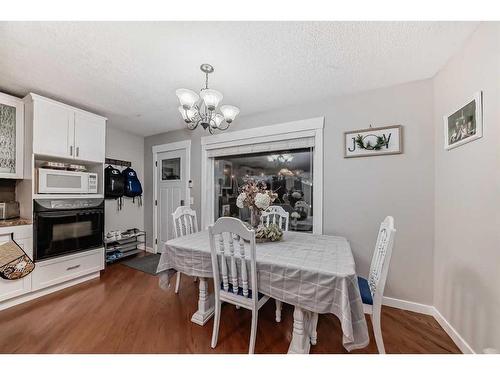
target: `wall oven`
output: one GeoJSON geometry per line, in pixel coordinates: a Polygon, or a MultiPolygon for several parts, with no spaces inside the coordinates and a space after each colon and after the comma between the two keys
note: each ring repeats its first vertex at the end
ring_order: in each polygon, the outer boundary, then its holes
{"type": "Polygon", "coordinates": [[[90,249],[103,247],[104,219],[104,199],[72,199],[44,200],[34,200],[34,221],[33,225],[34,237],[34,259],[37,261],[77,252],[85,251],[90,249]]]}
{"type": "Polygon", "coordinates": [[[43,193],[54,194],[88,194],[97,193],[97,173],[80,172],[61,170],[38,168],[38,193],[45,194],[43,193]]]}

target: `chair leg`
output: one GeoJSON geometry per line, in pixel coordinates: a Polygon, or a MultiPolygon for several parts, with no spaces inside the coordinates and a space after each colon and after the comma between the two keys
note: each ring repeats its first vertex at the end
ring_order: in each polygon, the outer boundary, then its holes
{"type": "Polygon", "coordinates": [[[258,311],[257,309],[254,311],[252,311],[252,318],[251,331],[249,349],[249,354],[254,354],[255,345],[257,330],[258,315],[258,311]]]}
{"type": "Polygon", "coordinates": [[[215,309],[214,318],[213,329],[211,345],[212,348],[215,348],[217,344],[220,320],[221,310],[221,304],[220,302],[215,304],[215,309]]]}
{"type": "Polygon", "coordinates": [[[282,305],[282,301],[276,300],[275,299],[276,307],[275,318],[276,322],[281,322],[281,317],[282,305]]]}
{"type": "Polygon", "coordinates": [[[374,309],[372,316],[371,314],[372,325],[374,333],[376,343],[379,354],[385,354],[385,350],[382,333],[381,328],[381,316],[380,309],[374,309]]]}
{"type": "Polygon", "coordinates": [[[176,281],[175,289],[175,293],[178,294],[179,288],[180,287],[181,273],[179,272],[177,272],[176,281]]]}

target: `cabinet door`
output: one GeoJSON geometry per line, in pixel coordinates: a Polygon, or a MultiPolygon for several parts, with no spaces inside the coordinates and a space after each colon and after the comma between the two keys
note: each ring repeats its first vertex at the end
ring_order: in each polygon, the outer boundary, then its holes
{"type": "Polygon", "coordinates": [[[39,154],[70,158],[74,157],[75,152],[74,147],[74,111],[64,106],[51,102],[38,99],[34,101],[33,128],[33,145],[34,153],[39,154]]]}
{"type": "Polygon", "coordinates": [[[23,178],[23,161],[24,131],[24,104],[22,100],[5,94],[0,93],[0,141],[1,145],[0,150],[0,178],[12,178],[19,179],[23,178]]]}
{"type": "Polygon", "coordinates": [[[104,162],[105,156],[105,120],[99,117],[77,112],[75,114],[75,158],[88,161],[104,162]]]}
{"type": "MultiPolygon", "coordinates": [[[[0,277],[0,301],[2,301],[27,293],[31,291],[31,287],[32,275],[30,274],[21,279],[15,280],[5,280],[0,277]]],[[[28,255],[32,257],[32,238],[20,239],[16,238],[15,241],[28,255]]],[[[12,239],[12,234],[4,234],[0,236],[0,244],[7,242],[12,239]]]]}

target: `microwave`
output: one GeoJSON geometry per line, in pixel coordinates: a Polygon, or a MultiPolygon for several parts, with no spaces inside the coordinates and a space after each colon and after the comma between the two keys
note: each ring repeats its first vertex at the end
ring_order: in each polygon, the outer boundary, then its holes
{"type": "Polygon", "coordinates": [[[38,170],[38,193],[43,194],[97,194],[97,183],[98,177],[96,173],[48,169],[40,168],[38,170]]]}

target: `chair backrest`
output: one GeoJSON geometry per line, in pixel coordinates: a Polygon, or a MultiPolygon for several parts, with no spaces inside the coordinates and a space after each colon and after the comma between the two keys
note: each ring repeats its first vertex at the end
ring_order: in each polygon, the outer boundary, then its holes
{"type": "Polygon", "coordinates": [[[277,224],[283,231],[288,231],[289,225],[289,213],[284,210],[282,206],[270,206],[265,210],[264,210],[261,216],[261,221],[265,226],[269,226],[271,224],[277,224]]]}
{"type": "Polygon", "coordinates": [[[218,300],[222,282],[222,289],[227,292],[230,292],[230,286],[236,298],[250,298],[250,290],[249,279],[254,289],[251,294],[251,298],[256,305],[258,300],[257,283],[256,257],[255,242],[255,232],[248,229],[242,221],[236,218],[224,217],[220,217],[214,225],[209,226],[209,235],[214,283],[214,289],[216,297],[218,300]],[[238,291],[240,287],[243,295],[238,297],[238,291]],[[247,264],[248,259],[250,264],[250,270],[247,264]]]}
{"type": "Polygon", "coordinates": [[[182,236],[198,232],[198,227],[196,211],[187,206],[180,206],[172,213],[174,229],[174,234],[176,238],[182,236]]]}
{"type": "Polygon", "coordinates": [[[394,218],[388,215],[381,224],[379,230],[376,244],[370,268],[368,279],[368,283],[375,305],[381,304],[387,276],[392,253],[396,229],[394,227],[394,218]]]}

